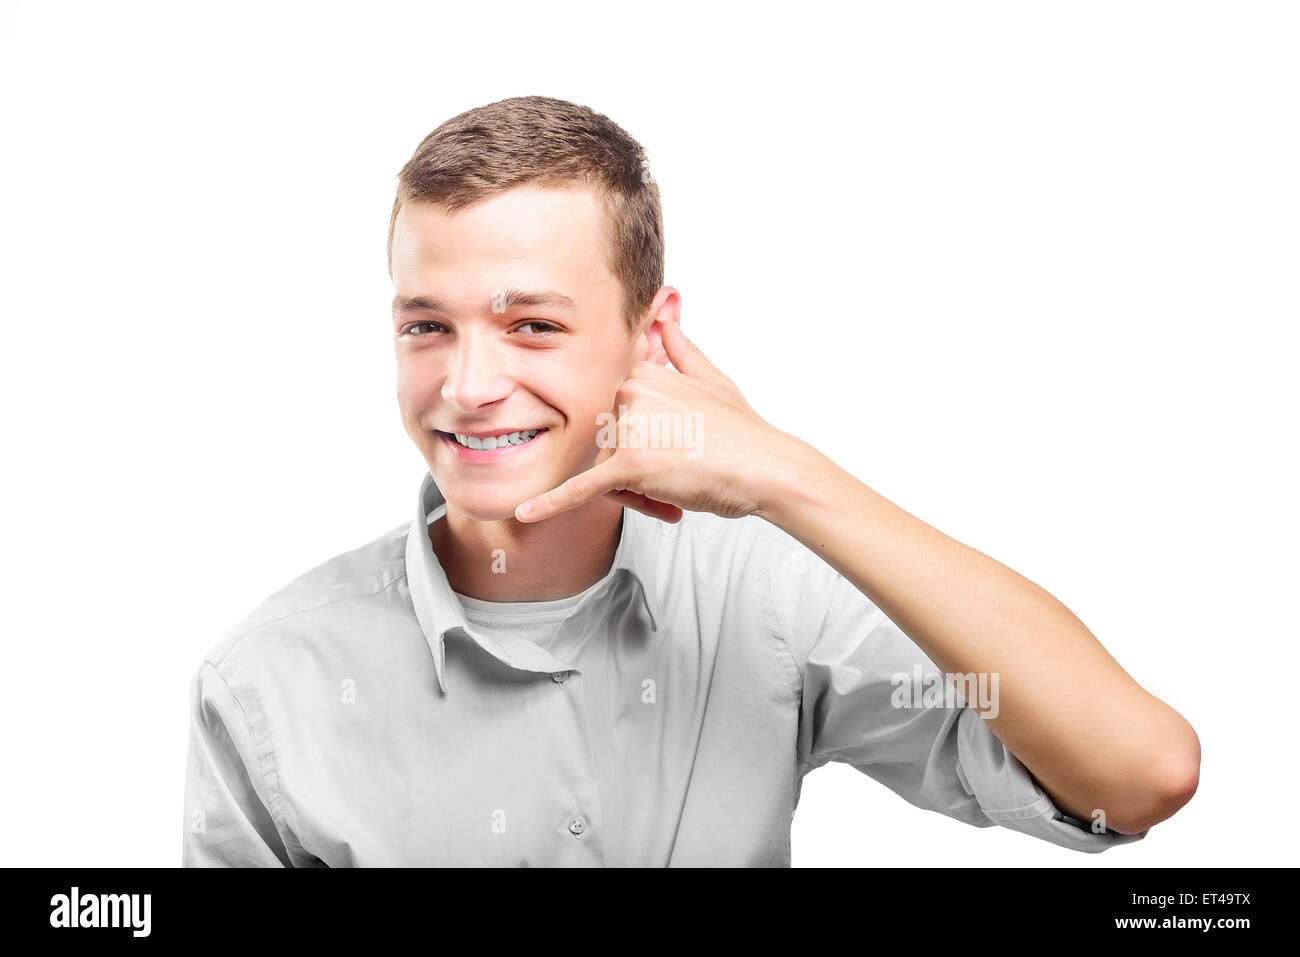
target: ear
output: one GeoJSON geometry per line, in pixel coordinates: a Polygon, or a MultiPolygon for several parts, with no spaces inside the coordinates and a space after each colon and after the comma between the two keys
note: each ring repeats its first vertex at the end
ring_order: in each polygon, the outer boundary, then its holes
{"type": "Polygon", "coordinates": [[[644,341],[638,351],[638,361],[650,361],[666,366],[670,361],[662,343],[662,332],[666,324],[680,322],[681,297],[677,290],[670,286],[664,286],[656,294],[647,312],[641,337],[644,341]]]}

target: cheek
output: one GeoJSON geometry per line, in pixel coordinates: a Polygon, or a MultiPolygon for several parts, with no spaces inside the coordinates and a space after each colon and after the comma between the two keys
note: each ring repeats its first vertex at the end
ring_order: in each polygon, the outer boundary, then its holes
{"type": "Polygon", "coordinates": [[[426,360],[421,362],[419,357],[399,357],[397,362],[396,389],[399,405],[405,415],[419,412],[426,408],[439,393],[438,385],[441,380],[441,372],[436,368],[436,364],[426,360]]]}
{"type": "Polygon", "coordinates": [[[584,380],[584,393],[571,403],[569,427],[577,440],[585,446],[590,445],[594,447],[596,435],[603,425],[607,425],[610,418],[617,416],[618,411],[615,404],[615,394],[617,390],[617,384],[610,382],[595,383],[590,380],[584,380]]]}
{"type": "Polygon", "coordinates": [[[514,380],[519,388],[562,412],[571,419],[570,426],[578,426],[580,417],[589,418],[588,412],[607,408],[623,379],[614,377],[607,359],[595,355],[585,356],[565,356],[563,361],[538,364],[534,367],[518,369],[514,380]]]}

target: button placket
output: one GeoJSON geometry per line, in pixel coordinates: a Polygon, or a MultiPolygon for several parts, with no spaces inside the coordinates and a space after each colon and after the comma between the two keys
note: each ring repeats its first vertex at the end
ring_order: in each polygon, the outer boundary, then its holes
{"type": "MultiPolygon", "coordinates": [[[[584,768],[575,768],[577,776],[571,783],[568,814],[560,819],[560,840],[565,832],[577,843],[569,845],[576,854],[588,856],[576,858],[605,864],[606,849],[602,829],[596,827],[595,822],[601,820],[600,795],[586,699],[589,692],[584,679],[586,663],[581,657],[582,646],[568,646],[561,651],[556,659],[562,666],[549,674],[557,689],[551,700],[563,708],[563,713],[575,720],[574,733],[567,741],[578,750],[571,757],[580,757],[584,768]]],[[[590,627],[589,615],[576,615],[566,620],[562,630],[582,628],[584,632],[590,627]]],[[[581,637],[571,631],[568,638],[581,637]]]]}

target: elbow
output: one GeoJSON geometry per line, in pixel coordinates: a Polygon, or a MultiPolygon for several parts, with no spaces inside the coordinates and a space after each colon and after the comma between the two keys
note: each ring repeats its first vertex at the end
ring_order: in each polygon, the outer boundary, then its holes
{"type": "Polygon", "coordinates": [[[1196,792],[1199,782],[1200,750],[1199,740],[1191,726],[1184,721],[1179,747],[1172,748],[1167,744],[1150,754],[1145,766],[1150,770],[1145,776],[1142,788],[1126,801],[1121,812],[1112,818],[1109,828],[1124,834],[1138,834],[1168,819],[1189,802],[1196,792]]]}

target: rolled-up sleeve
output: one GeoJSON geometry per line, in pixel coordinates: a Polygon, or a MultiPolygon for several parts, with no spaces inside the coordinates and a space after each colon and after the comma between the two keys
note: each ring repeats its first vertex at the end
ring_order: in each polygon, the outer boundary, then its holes
{"type": "Polygon", "coordinates": [[[182,867],[267,867],[294,866],[269,807],[271,797],[261,773],[262,756],[249,730],[245,714],[222,676],[209,662],[202,663],[190,685],[190,723],[185,791],[185,826],[182,855],[182,867]]]}
{"type": "Polygon", "coordinates": [[[966,705],[913,693],[918,687],[942,687],[942,673],[909,637],[859,590],[799,542],[785,535],[769,564],[771,612],[799,672],[798,777],[831,761],[846,763],[877,780],[915,806],[939,812],[977,827],[998,825],[1078,851],[1095,852],[1143,838],[1147,832],[1131,835],[1092,829],[1092,823],[1071,818],[1058,809],[1019,760],[1001,742],[978,711],[966,705]]]}

